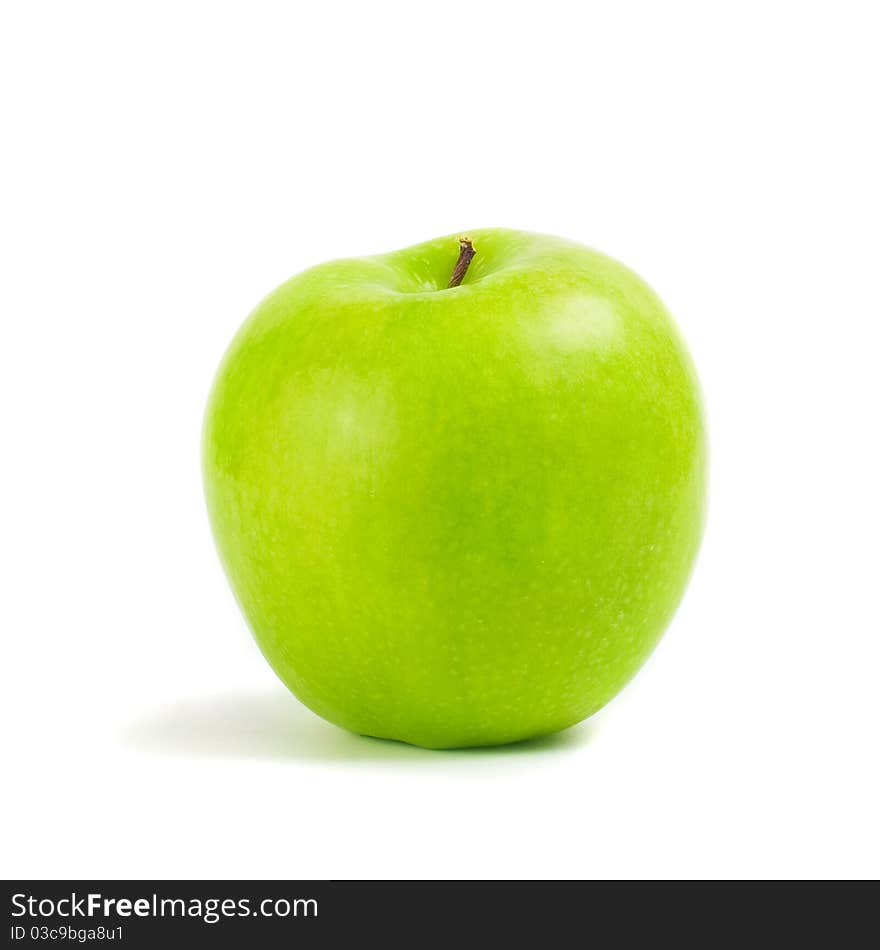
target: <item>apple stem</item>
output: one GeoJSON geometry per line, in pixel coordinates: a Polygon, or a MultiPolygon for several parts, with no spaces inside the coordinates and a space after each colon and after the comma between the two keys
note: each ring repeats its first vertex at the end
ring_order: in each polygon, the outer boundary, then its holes
{"type": "Polygon", "coordinates": [[[453,288],[460,285],[476,252],[473,246],[471,239],[467,237],[462,237],[459,239],[460,249],[460,253],[447,288],[453,288]]]}

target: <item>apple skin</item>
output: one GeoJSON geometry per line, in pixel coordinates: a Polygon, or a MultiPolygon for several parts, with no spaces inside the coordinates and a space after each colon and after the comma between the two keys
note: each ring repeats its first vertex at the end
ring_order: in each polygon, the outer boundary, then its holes
{"type": "Polygon", "coordinates": [[[615,695],[647,659],[680,601],[697,552],[705,517],[706,441],[698,380],[686,348],[662,302],[635,273],[596,251],[550,236],[494,228],[470,232],[477,253],[460,287],[446,288],[458,256],[458,236],[445,237],[390,254],[323,264],[294,277],[263,300],[239,331],[220,365],[207,408],[203,437],[203,470],[208,509],[219,553],[235,595],[265,656],[283,682],[314,712],[353,732],[437,748],[503,744],[561,730],[591,715],[615,695]]]}

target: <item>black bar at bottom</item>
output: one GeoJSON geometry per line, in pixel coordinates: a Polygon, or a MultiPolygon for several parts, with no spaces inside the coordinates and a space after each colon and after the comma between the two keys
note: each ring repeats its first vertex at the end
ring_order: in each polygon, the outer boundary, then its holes
{"type": "Polygon", "coordinates": [[[398,881],[7,881],[4,945],[23,948],[72,946],[141,948],[212,947],[218,944],[258,948],[342,946],[345,942],[418,947],[445,939],[455,946],[471,947],[481,939],[552,947],[577,943],[627,944],[634,940],[663,938],[705,946],[735,940],[745,946],[787,944],[799,933],[828,946],[859,945],[876,932],[876,908],[880,890],[875,882],[797,883],[744,882],[398,881]]]}

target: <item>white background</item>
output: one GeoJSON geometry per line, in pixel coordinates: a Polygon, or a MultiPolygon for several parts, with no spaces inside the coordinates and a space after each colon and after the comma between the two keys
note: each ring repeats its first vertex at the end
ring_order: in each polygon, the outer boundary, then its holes
{"type": "Polygon", "coordinates": [[[5,3],[0,26],[2,113],[0,376],[2,419],[2,867],[3,876],[302,877],[878,876],[880,868],[878,545],[880,284],[877,10],[874,3],[393,3],[5,3]],[[588,723],[551,740],[495,751],[436,753],[349,736],[316,718],[284,691],[254,646],[218,565],[203,507],[198,452],[203,405],[216,364],[243,317],[267,291],[297,271],[328,258],[385,251],[449,232],[496,224],[561,234],[600,248],[640,271],[668,302],[689,341],[705,387],[713,443],[710,524],[690,590],[662,645],[626,692],[588,723]]]}

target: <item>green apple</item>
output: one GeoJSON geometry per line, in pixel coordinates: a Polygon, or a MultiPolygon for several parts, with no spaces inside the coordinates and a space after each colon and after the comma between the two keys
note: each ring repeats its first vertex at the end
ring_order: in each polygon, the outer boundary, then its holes
{"type": "Polygon", "coordinates": [[[260,647],[281,680],[313,711],[350,731],[437,748],[507,743],[563,729],[596,712],[628,682],[654,648],[682,596],[702,536],[707,447],[697,378],[686,348],[662,302],[638,276],[610,258],[564,239],[509,230],[480,230],[467,239],[445,237],[386,255],[330,262],[296,276],[265,298],[244,324],[221,363],[207,407],[203,439],[203,467],[208,509],[223,566],[260,647]]]}

